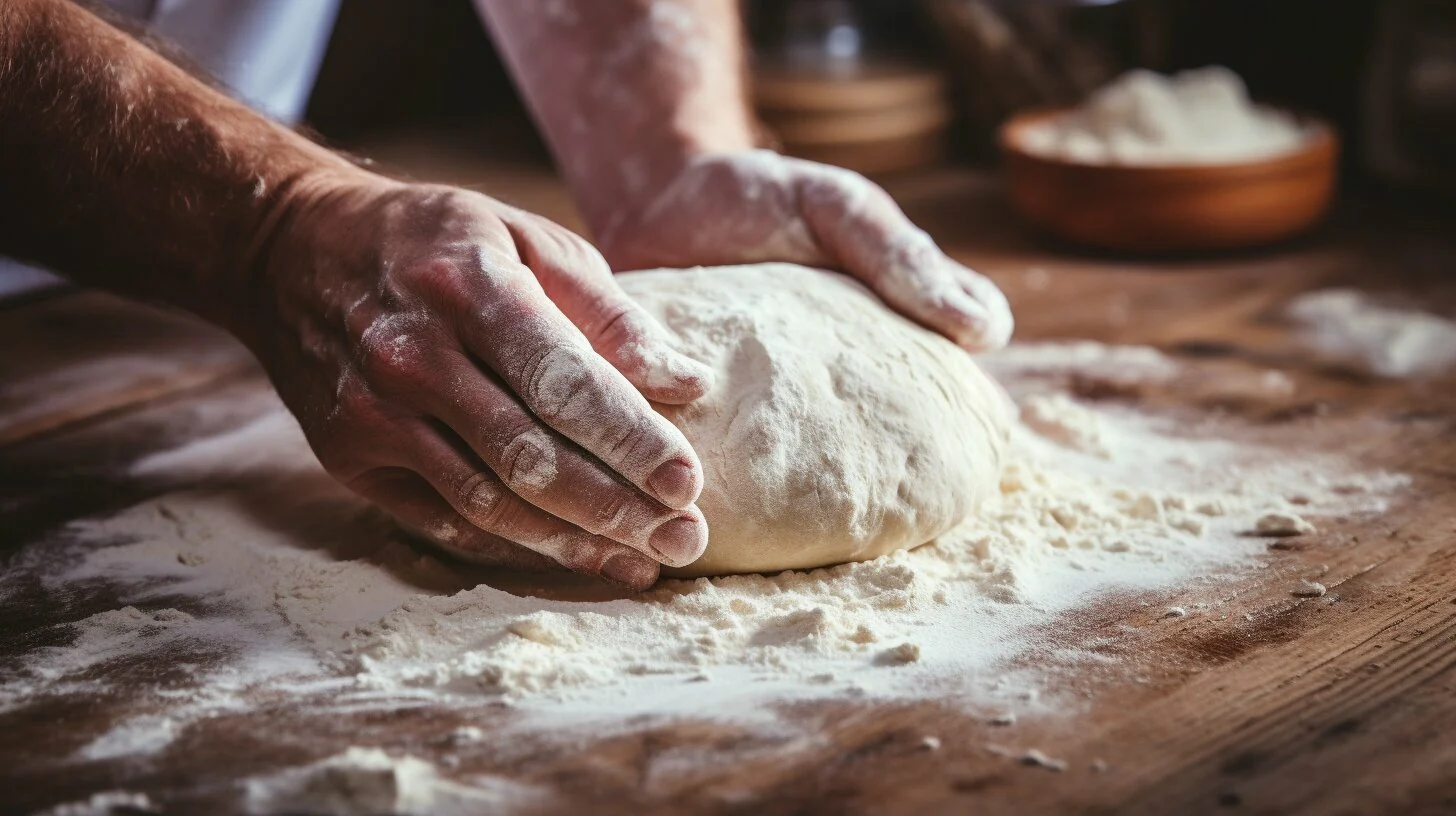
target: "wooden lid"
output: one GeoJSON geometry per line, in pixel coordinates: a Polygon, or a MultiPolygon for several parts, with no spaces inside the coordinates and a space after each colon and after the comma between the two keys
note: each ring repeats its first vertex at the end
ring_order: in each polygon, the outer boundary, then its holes
{"type": "Polygon", "coordinates": [[[858,112],[796,113],[764,112],[763,121],[787,144],[843,144],[875,142],[904,138],[941,130],[951,118],[950,108],[943,100],[935,100],[890,108],[858,112]]]}
{"type": "Polygon", "coordinates": [[[877,175],[903,171],[935,164],[944,158],[946,151],[945,132],[936,131],[898,139],[867,143],[786,145],[786,152],[796,157],[838,166],[869,175],[877,175]]]}
{"type": "Polygon", "coordinates": [[[945,78],[935,69],[887,61],[864,64],[847,73],[812,72],[777,64],[756,66],[753,78],[753,95],[756,106],[763,111],[796,112],[852,112],[929,103],[941,100],[945,91],[945,78]]]}

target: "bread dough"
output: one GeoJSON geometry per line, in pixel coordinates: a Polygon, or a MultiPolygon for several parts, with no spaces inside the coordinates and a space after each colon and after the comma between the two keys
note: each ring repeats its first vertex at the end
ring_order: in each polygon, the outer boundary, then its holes
{"type": "Polygon", "coordinates": [[[706,553],[692,565],[663,573],[683,577],[818,567],[869,558],[927,543],[965,519],[997,485],[1011,412],[1000,389],[955,344],[890,311],[864,287],[844,275],[786,264],[634,272],[617,276],[622,287],[670,330],[683,353],[713,367],[718,378],[709,394],[687,406],[654,406],[684,432],[702,460],[707,480],[699,504],[711,529],[706,553]]]}

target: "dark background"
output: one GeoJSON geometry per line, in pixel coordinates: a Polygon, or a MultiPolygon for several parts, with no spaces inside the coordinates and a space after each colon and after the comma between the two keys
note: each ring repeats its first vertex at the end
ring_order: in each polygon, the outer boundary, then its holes
{"type": "MultiPolygon", "coordinates": [[[[469,0],[400,3],[395,0],[345,0],[309,109],[308,122],[326,138],[343,146],[370,133],[410,127],[459,125],[489,120],[525,119],[525,112],[469,0]]],[[[1150,67],[1168,70],[1223,63],[1244,76],[1255,96],[1323,114],[1337,122],[1351,147],[1346,156],[1358,154],[1358,114],[1362,76],[1374,28],[1377,0],[1130,0],[1155,6],[1163,39],[1150,67]]],[[[926,16],[915,4],[898,0],[862,0],[859,5],[879,36],[902,39],[930,52],[942,47],[928,30],[926,16]]],[[[750,2],[749,12],[763,12],[764,2],[750,2]]]]}

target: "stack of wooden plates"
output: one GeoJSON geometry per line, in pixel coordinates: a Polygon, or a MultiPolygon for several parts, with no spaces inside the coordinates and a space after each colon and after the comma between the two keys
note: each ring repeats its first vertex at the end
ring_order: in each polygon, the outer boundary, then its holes
{"type": "Polygon", "coordinates": [[[757,67],[754,76],[754,99],[761,119],[782,141],[786,153],[875,175],[933,164],[943,156],[945,131],[951,116],[943,75],[933,69],[888,61],[864,64],[845,72],[812,71],[773,65],[757,67]]]}

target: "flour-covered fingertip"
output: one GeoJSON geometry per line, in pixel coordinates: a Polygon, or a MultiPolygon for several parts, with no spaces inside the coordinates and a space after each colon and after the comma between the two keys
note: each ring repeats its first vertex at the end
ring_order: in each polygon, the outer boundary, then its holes
{"type": "Polygon", "coordinates": [[[707,525],[700,512],[695,511],[671,519],[658,527],[649,538],[649,547],[658,554],[667,566],[682,567],[695,561],[706,549],[708,537],[707,525]]]}
{"type": "Polygon", "coordinates": [[[671,356],[671,375],[678,391],[689,398],[687,400],[695,399],[709,392],[716,382],[716,375],[710,367],[674,351],[671,356]]]}
{"type": "Polygon", "coordinates": [[[660,502],[670,507],[681,509],[687,507],[697,500],[703,484],[700,470],[696,463],[681,459],[673,459],[661,465],[647,478],[647,486],[660,502]]]}

